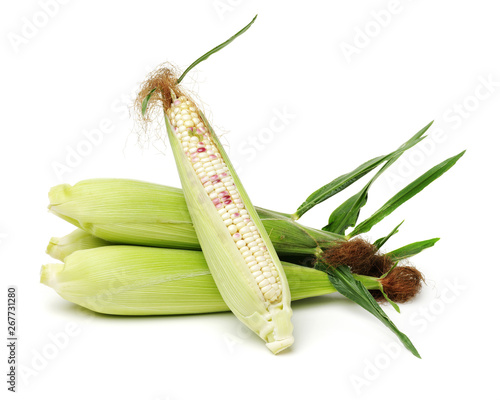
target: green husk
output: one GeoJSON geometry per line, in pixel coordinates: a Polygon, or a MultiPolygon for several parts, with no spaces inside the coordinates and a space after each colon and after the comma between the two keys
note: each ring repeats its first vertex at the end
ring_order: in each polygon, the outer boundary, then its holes
{"type": "Polygon", "coordinates": [[[88,233],[81,229],[77,229],[69,234],[62,237],[52,237],[49,242],[46,251],[52,258],[62,261],[69,255],[79,250],[94,248],[104,246],[111,245],[112,243],[96,237],[88,233]]]}
{"type": "MultiPolygon", "coordinates": [[[[42,267],[41,282],[52,288],[64,299],[99,313],[119,315],[162,315],[207,313],[229,311],[221,296],[210,273],[202,252],[196,251],[120,245],[122,246],[103,246],[90,249],[74,251],[66,256],[64,264],[47,264],[42,267]]],[[[291,292],[292,301],[332,293],[336,291],[325,272],[288,263],[283,263],[284,268],[291,292]]],[[[380,285],[377,280],[371,277],[355,276],[369,289],[379,289],[380,285]]]]}
{"type": "MultiPolygon", "coordinates": [[[[51,188],[49,195],[49,211],[79,228],[99,238],[112,243],[200,250],[200,245],[181,189],[131,179],[91,179],[82,181],[74,185],[62,184],[51,188]]],[[[316,255],[331,244],[346,239],[340,235],[306,227],[292,220],[289,215],[256,207],[257,212],[276,250],[279,255],[316,255]]]]}

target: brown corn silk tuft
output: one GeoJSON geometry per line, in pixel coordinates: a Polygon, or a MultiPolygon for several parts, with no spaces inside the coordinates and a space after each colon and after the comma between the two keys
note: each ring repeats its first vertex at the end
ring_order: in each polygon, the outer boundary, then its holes
{"type": "Polygon", "coordinates": [[[377,248],[370,243],[360,238],[355,238],[349,241],[342,242],[327,249],[323,255],[323,257],[331,266],[346,265],[350,267],[353,273],[377,277],[381,276],[390,269],[393,263],[389,257],[379,254],[377,248]]]}
{"type": "MultiPolygon", "coordinates": [[[[404,303],[410,300],[420,292],[424,278],[421,272],[414,267],[408,266],[397,266],[384,278],[381,281],[385,292],[391,300],[397,303],[404,303]]],[[[376,291],[378,295],[383,297],[380,291],[376,291]]]]}
{"type": "MultiPolygon", "coordinates": [[[[173,102],[172,91],[177,98],[183,96],[191,100],[193,96],[188,95],[186,89],[180,87],[178,83],[179,70],[174,66],[169,63],[164,63],[151,72],[141,84],[134,103],[135,115],[135,121],[137,125],[137,131],[139,143],[143,145],[149,142],[159,141],[165,145],[165,136],[163,133],[163,126],[161,122],[163,119],[163,114],[169,109],[173,102]],[[144,114],[143,113],[143,101],[150,96],[144,114]]],[[[163,147],[161,144],[159,148],[155,146],[158,151],[163,147]]]]}
{"type": "MultiPolygon", "coordinates": [[[[341,265],[349,266],[353,274],[370,276],[378,278],[390,271],[394,263],[389,256],[383,254],[378,251],[377,247],[363,239],[359,238],[355,238],[349,241],[342,242],[327,249],[322,256],[323,260],[330,266],[334,268],[341,265]]],[[[422,274],[414,267],[404,265],[402,266],[398,265],[384,278],[380,281],[383,285],[384,291],[391,300],[398,303],[403,303],[412,299],[421,289],[424,278],[422,274]]],[[[380,290],[369,290],[377,301],[383,302],[385,299],[380,290]]]]}
{"type": "Polygon", "coordinates": [[[148,104],[151,106],[147,107],[145,115],[143,116],[145,120],[150,120],[153,116],[149,114],[154,107],[150,107],[153,106],[162,105],[164,112],[168,110],[173,100],[171,94],[172,90],[178,98],[183,95],[183,94],[177,84],[177,71],[172,65],[165,63],[160,66],[148,75],[145,81],[141,85],[140,89],[135,102],[135,107],[138,113],[142,115],[142,104],[146,97],[151,94],[148,104]]]}

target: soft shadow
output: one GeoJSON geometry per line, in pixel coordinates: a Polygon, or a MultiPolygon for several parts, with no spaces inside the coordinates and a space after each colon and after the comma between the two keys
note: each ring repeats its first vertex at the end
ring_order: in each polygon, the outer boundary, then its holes
{"type": "Polygon", "coordinates": [[[230,316],[230,313],[226,311],[209,313],[185,314],[161,315],[120,315],[100,313],[86,308],[77,304],[66,301],[63,302],[59,301],[50,307],[50,308],[61,314],[70,315],[83,315],[104,320],[139,319],[152,319],[161,318],[178,319],[195,316],[200,317],[205,317],[209,318],[215,315],[222,315],[226,314],[230,316]]]}
{"type": "Polygon", "coordinates": [[[334,293],[321,296],[297,300],[292,303],[292,307],[298,310],[307,307],[311,307],[325,305],[331,305],[335,307],[339,306],[346,307],[353,306],[353,308],[357,307],[357,304],[350,300],[337,293],[334,293]]]}
{"type": "MultiPolygon", "coordinates": [[[[101,319],[130,319],[134,318],[139,319],[152,319],[160,318],[179,319],[193,317],[205,317],[209,318],[215,315],[227,315],[232,318],[231,313],[227,311],[208,313],[178,314],[168,315],[123,315],[107,314],[93,311],[77,304],[67,301],[59,301],[52,301],[49,308],[58,313],[66,315],[73,315],[77,314],[90,316],[101,319]]],[[[325,306],[340,307],[344,310],[348,308],[355,312],[362,309],[354,302],[337,293],[323,295],[294,301],[292,304],[293,310],[300,310],[310,308],[325,306]]]]}

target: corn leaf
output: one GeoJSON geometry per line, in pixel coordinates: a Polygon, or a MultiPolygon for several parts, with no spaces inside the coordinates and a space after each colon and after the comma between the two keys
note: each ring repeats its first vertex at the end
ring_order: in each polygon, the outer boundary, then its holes
{"type": "Polygon", "coordinates": [[[360,210],[367,202],[369,185],[367,185],[359,192],[348,199],[333,211],[331,215],[330,214],[329,224],[323,227],[322,230],[339,234],[345,234],[345,231],[350,227],[355,226],[359,216],[360,210]]]}
{"type": "Polygon", "coordinates": [[[238,37],[248,30],[255,21],[257,17],[257,14],[251,21],[251,22],[226,41],[217,46],[206,53],[193,62],[182,74],[178,79],[176,83],[180,83],[190,70],[203,61],[209,58],[213,54],[217,52],[222,49],[228,45],[238,37]]]}
{"type": "Polygon", "coordinates": [[[432,239],[426,240],[412,243],[392,251],[386,254],[394,261],[396,261],[412,257],[413,256],[428,248],[432,247],[440,238],[434,238],[432,239]]]}
{"type": "MultiPolygon", "coordinates": [[[[248,30],[255,21],[257,17],[256,14],[252,21],[230,38],[224,42],[209,51],[200,57],[191,64],[188,67],[177,80],[178,85],[181,82],[190,70],[203,61],[207,59],[213,54],[219,51],[228,45],[238,37],[248,30]]],[[[141,111],[143,116],[145,115],[148,107],[148,104],[152,95],[156,90],[156,88],[153,88],[144,99],[141,105],[141,111]]]]}
{"type": "Polygon", "coordinates": [[[377,211],[370,217],[356,226],[353,231],[349,234],[349,237],[368,232],[371,228],[390,214],[402,204],[406,202],[447,171],[462,157],[465,152],[464,151],[446,160],[432,168],[404,188],[400,191],[388,201],[377,211]]]}
{"type": "Polygon", "coordinates": [[[324,201],[343,190],[384,162],[387,156],[379,156],[362,164],[352,171],[346,174],[340,176],[313,193],[304,201],[293,215],[296,220],[304,214],[318,204],[324,201]]]}
{"type": "Polygon", "coordinates": [[[156,88],[153,88],[143,100],[141,106],[141,111],[143,116],[145,116],[148,106],[148,104],[150,100],[151,97],[156,90],[156,88]]]}
{"type": "Polygon", "coordinates": [[[322,228],[322,229],[327,231],[345,235],[345,231],[350,227],[354,227],[355,226],[359,216],[361,208],[367,203],[368,195],[368,191],[376,179],[387,169],[407,150],[414,146],[426,137],[422,136],[429,129],[433,122],[431,122],[423,128],[395,151],[386,157],[387,162],[385,164],[365,186],[362,190],[347,200],[336,209],[332,213],[329,218],[329,224],[322,228]]]}
{"type": "Polygon", "coordinates": [[[401,226],[404,221],[403,221],[398,225],[386,236],[377,240],[373,243],[376,248],[379,249],[395,234],[399,232],[398,228],[401,226]]]}
{"type": "Polygon", "coordinates": [[[340,266],[334,269],[328,268],[324,264],[318,263],[315,268],[322,270],[327,273],[331,283],[340,294],[355,302],[376,317],[394,333],[400,340],[405,347],[416,357],[421,358],[417,350],[407,336],[400,331],[381,308],[366,288],[358,281],[354,277],[347,266],[340,266]]]}
{"type": "Polygon", "coordinates": [[[386,293],[385,292],[382,285],[381,284],[379,289],[386,301],[399,313],[400,313],[400,309],[398,305],[390,299],[386,293]]]}
{"type": "MultiPolygon", "coordinates": [[[[401,154],[424,138],[423,135],[434,122],[431,122],[395,151],[387,155],[376,157],[362,164],[352,171],[337,178],[313,193],[303,202],[292,216],[293,219],[297,219],[318,204],[324,201],[343,190],[386,161],[392,164],[401,154]]],[[[350,207],[356,209],[362,203],[366,203],[366,194],[362,193],[367,190],[375,178],[359,193],[347,201],[345,205],[338,208],[341,215],[346,215],[346,219],[352,221],[354,211],[349,214],[346,214],[350,207]]],[[[343,230],[329,230],[336,233],[343,234],[343,230]]],[[[332,223],[334,217],[331,216],[329,223],[332,223]]],[[[378,177],[383,170],[376,176],[378,177]]]]}

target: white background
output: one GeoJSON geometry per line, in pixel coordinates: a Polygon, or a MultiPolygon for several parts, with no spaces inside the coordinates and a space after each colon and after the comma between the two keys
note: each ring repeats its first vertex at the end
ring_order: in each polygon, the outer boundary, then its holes
{"type": "MultiPolygon", "coordinates": [[[[496,195],[500,97],[499,8],[496,1],[431,0],[306,2],[280,1],[69,1],[47,8],[45,0],[3,3],[0,15],[3,38],[1,45],[2,128],[0,152],[2,185],[0,227],[3,304],[7,285],[18,286],[19,361],[27,372],[18,376],[18,398],[82,399],[87,398],[155,399],[240,398],[421,398],[482,397],[496,389],[495,361],[499,358],[496,297],[498,268],[496,234],[499,221],[496,195]],[[411,338],[423,357],[421,361],[395,344],[395,337],[374,317],[337,295],[307,300],[294,304],[295,343],[292,350],[274,357],[257,337],[249,334],[230,313],[183,317],[122,318],[84,313],[38,282],[40,265],[51,261],[44,251],[50,237],[68,234],[73,227],[46,212],[48,188],[60,183],[99,177],[135,178],[179,187],[170,149],[138,146],[128,108],[139,83],[153,67],[167,60],[182,68],[247,24],[258,13],[257,22],[243,37],[196,68],[185,81],[185,87],[196,92],[228,146],[229,152],[255,205],[291,213],[313,190],[371,158],[393,150],[431,120],[436,120],[424,147],[415,147],[374,184],[359,220],[368,217],[396,191],[439,162],[467,148],[467,153],[449,172],[365,235],[374,241],[405,219],[400,231],[387,245],[387,251],[417,240],[442,237],[436,246],[411,260],[427,277],[427,284],[415,301],[402,306],[400,315],[384,307],[397,326],[411,338]],[[53,168],[85,141],[84,133],[103,124],[112,124],[103,141],[62,174],[53,168]],[[72,337],[50,360],[37,360],[52,342],[51,336],[71,329],[72,337]],[[292,115],[282,129],[264,133],[279,110],[292,115]]],[[[302,223],[320,228],[337,205],[362,187],[366,179],[307,213],[302,223]]],[[[6,353],[2,352],[2,377],[7,370],[6,353]]]]}

